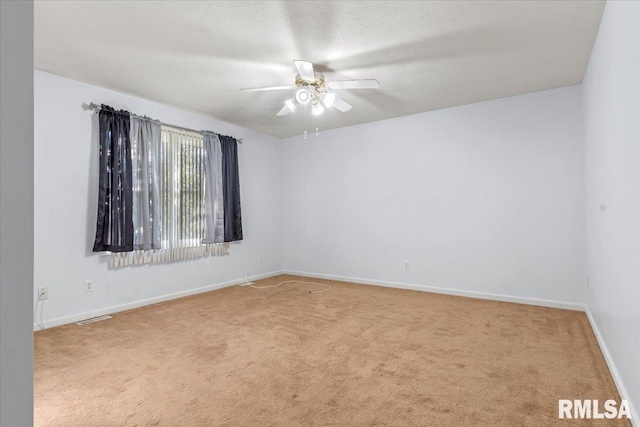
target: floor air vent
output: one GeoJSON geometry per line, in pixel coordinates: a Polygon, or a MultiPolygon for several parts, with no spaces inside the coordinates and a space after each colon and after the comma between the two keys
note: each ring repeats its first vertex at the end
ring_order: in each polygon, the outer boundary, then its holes
{"type": "Polygon", "coordinates": [[[109,319],[113,318],[112,317],[108,315],[102,315],[104,316],[100,316],[84,320],[76,323],[76,324],[81,326],[109,319]]]}

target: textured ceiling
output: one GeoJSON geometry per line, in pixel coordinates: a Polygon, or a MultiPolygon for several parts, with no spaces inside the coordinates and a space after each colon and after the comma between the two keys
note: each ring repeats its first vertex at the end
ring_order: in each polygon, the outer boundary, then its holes
{"type": "Polygon", "coordinates": [[[272,135],[283,137],[302,134],[304,130],[328,129],[580,83],[582,82],[605,2],[597,1],[504,1],[360,2],[228,1],[224,2],[150,1],[37,1],[35,7],[35,67],[41,70],[197,112],[272,135]],[[317,117],[299,110],[286,117],[275,117],[284,99],[292,95],[286,92],[239,92],[240,88],[293,84],[295,73],[293,59],[313,61],[328,79],[375,78],[380,82],[380,90],[340,91],[339,95],[355,107],[345,114],[332,109],[317,117]]]}

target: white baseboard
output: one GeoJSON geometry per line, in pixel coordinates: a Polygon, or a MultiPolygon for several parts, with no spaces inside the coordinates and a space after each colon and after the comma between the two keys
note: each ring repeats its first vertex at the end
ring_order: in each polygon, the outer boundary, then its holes
{"type": "Polygon", "coordinates": [[[586,307],[582,304],[577,303],[515,296],[453,289],[403,283],[383,281],[359,278],[294,271],[283,271],[282,274],[287,274],[313,278],[332,280],[371,285],[413,290],[443,294],[490,300],[558,308],[579,311],[585,311],[586,307]]]}
{"type": "MultiPolygon", "coordinates": [[[[517,303],[583,311],[587,310],[584,305],[574,303],[514,296],[460,290],[427,286],[350,277],[285,270],[277,271],[248,277],[253,281],[284,274],[331,280],[421,291],[460,296],[517,303]]],[[[246,283],[246,277],[224,282],[156,297],[139,300],[124,304],[47,320],[43,322],[44,329],[72,323],[107,314],[111,314],[153,304],[236,285],[242,285],[246,283]]],[[[43,329],[35,322],[34,322],[34,331],[43,329]]]]}
{"type": "Polygon", "coordinates": [[[634,408],[633,403],[630,399],[623,382],[602,335],[600,332],[594,317],[588,307],[585,307],[585,312],[604,357],[613,378],[616,386],[620,395],[621,399],[627,400],[631,414],[631,424],[636,427],[640,426],[638,415],[634,408]]]}
{"type": "MultiPolygon", "coordinates": [[[[108,314],[111,314],[171,300],[236,285],[243,285],[246,281],[246,277],[242,278],[178,292],[145,299],[139,300],[124,304],[104,308],[92,311],[80,313],[69,316],[51,319],[42,322],[45,329],[72,323],[108,314]]],[[[283,274],[279,271],[258,275],[250,276],[250,280],[257,280],[271,277],[283,274]]],[[[38,323],[34,321],[34,331],[42,330],[38,323]]]]}

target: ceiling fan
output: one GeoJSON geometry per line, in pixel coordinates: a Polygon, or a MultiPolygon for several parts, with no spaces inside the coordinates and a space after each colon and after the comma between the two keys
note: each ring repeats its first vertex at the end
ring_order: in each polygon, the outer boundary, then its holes
{"type": "Polygon", "coordinates": [[[324,74],[314,70],[314,66],[311,62],[300,60],[295,60],[294,63],[298,72],[296,76],[294,85],[257,88],[249,88],[241,89],[241,91],[262,91],[285,90],[295,90],[295,96],[284,101],[284,105],[281,110],[277,113],[277,116],[285,116],[295,111],[298,105],[305,106],[310,103],[313,115],[320,115],[328,108],[334,107],[341,112],[346,112],[352,109],[352,105],[335,95],[334,90],[353,89],[375,89],[379,87],[378,81],[374,79],[341,80],[329,82],[325,80],[324,74]]]}

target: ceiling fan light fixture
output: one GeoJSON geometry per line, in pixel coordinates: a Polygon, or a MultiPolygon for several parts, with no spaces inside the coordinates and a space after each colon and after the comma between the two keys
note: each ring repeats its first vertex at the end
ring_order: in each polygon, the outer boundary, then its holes
{"type": "Polygon", "coordinates": [[[324,111],[325,109],[323,105],[320,102],[316,101],[312,104],[312,114],[316,116],[317,116],[321,115],[324,111]]]}
{"type": "Polygon", "coordinates": [[[295,98],[298,103],[302,105],[306,105],[311,99],[311,95],[307,89],[303,88],[296,90],[296,93],[295,98]]]}
{"type": "Polygon", "coordinates": [[[323,100],[324,106],[328,108],[332,107],[335,101],[336,97],[335,93],[331,92],[326,92],[323,97],[323,100]]]}
{"type": "Polygon", "coordinates": [[[277,116],[285,116],[294,112],[298,104],[305,106],[311,102],[312,114],[316,116],[322,115],[326,108],[334,108],[343,113],[353,109],[352,105],[335,95],[334,89],[342,90],[349,89],[375,89],[380,87],[376,79],[364,79],[342,80],[326,82],[324,74],[315,70],[314,64],[308,61],[300,60],[293,60],[298,73],[295,77],[295,85],[240,89],[244,91],[261,91],[294,90],[295,94],[293,98],[284,101],[284,106],[278,111],[277,116]]]}

